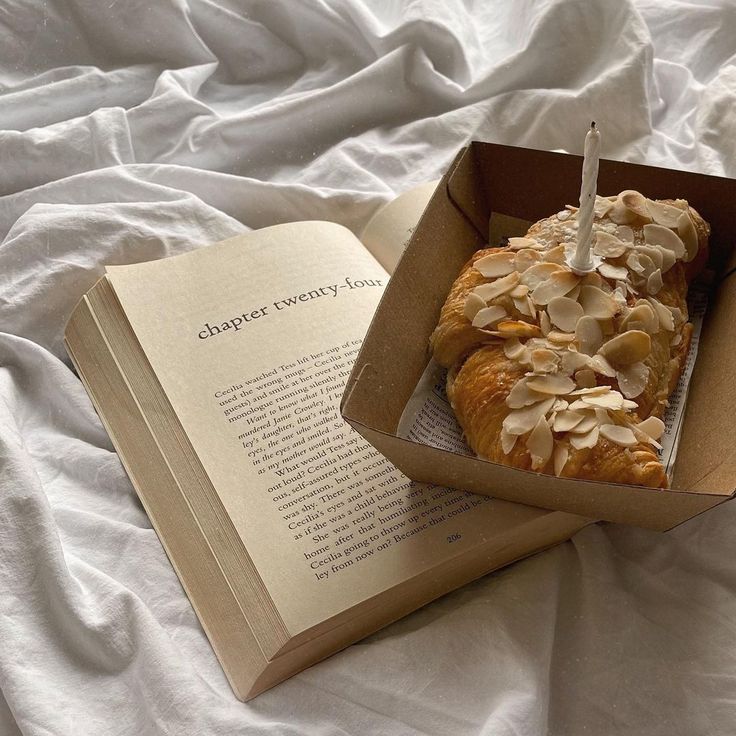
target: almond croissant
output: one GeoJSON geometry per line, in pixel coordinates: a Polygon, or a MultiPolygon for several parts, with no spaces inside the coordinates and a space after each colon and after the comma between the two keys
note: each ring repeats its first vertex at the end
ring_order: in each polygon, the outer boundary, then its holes
{"type": "Polygon", "coordinates": [[[630,189],[617,196],[596,198],[592,245],[598,267],[591,273],[579,276],[566,264],[566,249],[574,248],[578,212],[572,206],[531,226],[525,238],[510,238],[508,247],[476,251],[453,284],[430,342],[435,360],[448,369],[447,394],[470,447],[479,456],[501,464],[562,476],[665,488],[668,480],[656,451],[665,424],[660,420],[685,364],[692,331],[686,301],[688,285],[707,260],[709,226],[685,200],[653,201],[630,189]]]}

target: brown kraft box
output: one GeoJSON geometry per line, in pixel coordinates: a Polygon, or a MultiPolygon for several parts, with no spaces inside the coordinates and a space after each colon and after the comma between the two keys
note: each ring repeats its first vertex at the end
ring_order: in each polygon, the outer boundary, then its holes
{"type": "Polygon", "coordinates": [[[710,266],[716,277],[700,339],[698,355],[691,381],[678,453],[669,490],[556,477],[512,468],[478,458],[446,451],[398,437],[396,431],[402,412],[430,358],[428,344],[450,286],[469,257],[488,242],[491,212],[531,222],[546,217],[578,200],[583,157],[479,142],[474,142],[459,152],[429,203],[384,294],[346,386],[341,409],[344,419],[412,480],[466,490],[529,505],[664,531],[734,496],[736,487],[736,277],[731,273],[736,267],[736,180],[601,159],[597,191],[604,196],[628,189],[638,190],[650,198],[685,198],[712,225],[710,266]]]}

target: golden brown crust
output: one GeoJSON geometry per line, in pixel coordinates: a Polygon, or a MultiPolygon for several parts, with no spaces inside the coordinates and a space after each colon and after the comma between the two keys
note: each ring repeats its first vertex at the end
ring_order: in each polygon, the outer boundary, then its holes
{"type": "MultiPolygon", "coordinates": [[[[480,456],[499,463],[523,469],[532,469],[532,458],[524,442],[516,442],[511,452],[504,452],[501,435],[503,423],[511,411],[506,400],[513,386],[527,374],[528,368],[504,354],[503,341],[489,331],[473,327],[464,312],[467,297],[477,286],[490,282],[472,264],[488,254],[505,252],[505,248],[486,248],[475,253],[465,265],[453,285],[442,309],[439,322],[431,338],[431,346],[435,360],[448,369],[448,396],[470,447],[480,456]]],[[[576,449],[569,444],[565,435],[554,432],[556,442],[567,446],[569,455],[560,476],[600,480],[655,487],[666,487],[668,479],[652,445],[643,441],[631,447],[622,447],[602,437],[592,448],[576,449]]],[[[651,335],[651,350],[643,361],[649,371],[644,390],[634,398],[637,407],[628,414],[637,422],[650,416],[663,417],[667,399],[676,385],[684,366],[692,332],[692,324],[684,321],[669,332],[661,331],[651,335]]],[[[664,305],[680,311],[687,321],[687,284],[703,266],[707,258],[708,226],[694,209],[688,208],[698,236],[698,255],[688,263],[678,261],[663,274],[663,285],[655,297],[664,305]]],[[[559,228],[553,217],[534,223],[527,235],[552,248],[562,241],[555,234],[559,228]]],[[[521,313],[512,298],[507,295],[494,301],[506,309],[510,319],[538,325],[537,318],[521,313]]],[[[596,375],[596,384],[619,388],[616,378],[596,375]]],[[[543,466],[534,469],[548,473],[554,473],[552,457],[543,466]]],[[[629,294],[626,300],[630,308],[645,294],[629,294]]],[[[624,265],[625,257],[606,259],[614,265],[624,265]]]]}

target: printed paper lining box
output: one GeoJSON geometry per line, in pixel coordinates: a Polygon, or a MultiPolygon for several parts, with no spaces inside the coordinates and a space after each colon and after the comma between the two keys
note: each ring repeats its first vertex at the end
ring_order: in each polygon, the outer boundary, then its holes
{"type": "Polygon", "coordinates": [[[476,142],[460,151],[430,201],[384,294],[346,387],[342,405],[343,418],[408,476],[415,480],[462,489],[530,505],[660,530],[668,529],[732,497],[736,488],[736,305],[734,240],[736,236],[736,180],[606,160],[600,161],[598,192],[607,195],[634,188],[652,199],[685,198],[711,224],[711,268],[716,275],[700,337],[699,350],[690,384],[670,490],[564,478],[507,467],[463,453],[399,437],[397,429],[407,404],[430,361],[428,345],[450,287],[471,254],[488,243],[491,217],[513,231],[514,219],[533,222],[559,211],[565,204],[578,201],[582,157],[476,142]]]}

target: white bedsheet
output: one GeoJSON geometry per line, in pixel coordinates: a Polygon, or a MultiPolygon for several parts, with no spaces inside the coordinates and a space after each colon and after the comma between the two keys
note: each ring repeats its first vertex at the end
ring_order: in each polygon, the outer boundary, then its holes
{"type": "Polygon", "coordinates": [[[736,503],[727,504],[663,536],[620,526],[590,526],[569,542],[451,594],[245,705],[235,700],[180,585],[63,350],[62,330],[71,308],[107,265],[172,255],[253,228],[296,219],[332,219],[358,230],[381,203],[411,186],[438,177],[460,146],[472,138],[579,152],[591,118],[603,129],[603,155],[736,176],[736,6],[728,0],[569,1],[349,0],[104,0],[9,1],[0,5],[0,572],[0,733],[64,736],[164,734],[484,734],[494,736],[553,734],[732,734],[736,729],[736,503]]]}

